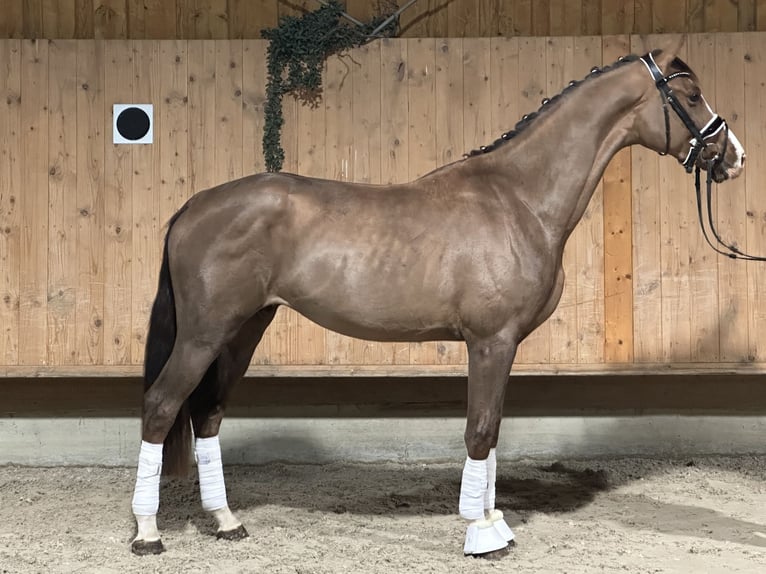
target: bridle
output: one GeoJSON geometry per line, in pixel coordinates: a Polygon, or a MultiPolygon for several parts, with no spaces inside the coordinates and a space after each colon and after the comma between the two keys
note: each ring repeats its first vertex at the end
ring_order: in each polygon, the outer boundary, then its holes
{"type": "Polygon", "coordinates": [[[666,148],[659,154],[664,156],[668,154],[670,145],[670,124],[668,106],[670,106],[691,134],[689,151],[685,159],[681,162],[688,174],[695,170],[695,186],[699,221],[704,238],[714,251],[733,259],[760,261],[766,261],[766,257],[753,256],[743,252],[733,245],[723,241],[714,224],[712,213],[712,185],[714,168],[723,161],[729,141],[729,128],[725,120],[713,112],[713,116],[701,130],[696,125],[684,108],[675,97],[668,83],[677,77],[691,77],[690,72],[678,71],[665,76],[657,65],[650,52],[640,58],[649,71],[661,96],[665,121],[666,148]],[[723,249],[713,244],[709,238],[704,222],[703,214],[699,157],[702,152],[709,144],[708,140],[718,135],[721,130],[725,130],[726,136],[723,150],[712,158],[704,161],[707,169],[706,186],[706,205],[710,229],[717,242],[723,249]]]}

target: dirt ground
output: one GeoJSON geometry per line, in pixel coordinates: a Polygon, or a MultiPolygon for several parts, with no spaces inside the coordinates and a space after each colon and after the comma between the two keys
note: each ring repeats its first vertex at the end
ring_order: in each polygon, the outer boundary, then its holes
{"type": "Polygon", "coordinates": [[[120,573],[264,572],[281,574],[370,573],[566,572],[697,573],[766,572],[766,456],[672,460],[628,459],[619,460],[499,462],[498,503],[516,534],[518,545],[508,557],[494,563],[462,556],[465,524],[456,514],[461,464],[363,464],[231,466],[226,469],[230,502],[251,534],[241,542],[216,541],[212,522],[201,509],[194,479],[163,483],[159,521],[167,551],[159,557],[135,557],[128,550],[135,526],[129,509],[135,471],[131,468],[50,468],[0,467],[0,573],[120,573]]]}

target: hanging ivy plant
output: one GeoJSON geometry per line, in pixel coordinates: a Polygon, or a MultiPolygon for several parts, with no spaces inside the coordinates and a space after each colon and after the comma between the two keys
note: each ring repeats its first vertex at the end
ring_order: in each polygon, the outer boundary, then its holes
{"type": "MultiPolygon", "coordinates": [[[[306,13],[300,17],[288,16],[281,18],[277,27],[263,30],[261,36],[269,41],[267,52],[267,82],[264,118],[263,151],[267,170],[271,172],[281,171],[284,159],[284,151],[281,145],[281,132],[284,122],[282,110],[282,98],[288,94],[293,95],[305,104],[316,105],[321,95],[322,85],[322,72],[325,60],[330,56],[362,45],[372,40],[370,35],[389,15],[382,15],[361,26],[349,25],[342,21],[343,6],[336,0],[331,0],[317,10],[306,13]]],[[[397,24],[395,19],[377,35],[390,36],[396,32],[397,24]]]]}

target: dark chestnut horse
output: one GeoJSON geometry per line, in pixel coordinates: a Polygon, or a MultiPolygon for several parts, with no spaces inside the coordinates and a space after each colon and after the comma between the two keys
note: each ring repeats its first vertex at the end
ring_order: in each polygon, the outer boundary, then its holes
{"type": "Polygon", "coordinates": [[[133,508],[139,528],[131,549],[139,555],[163,551],[156,523],[160,472],[188,469],[193,429],[203,507],[216,517],[219,537],[238,538],[248,534],[227,506],[218,433],[229,391],[245,372],[255,348],[280,305],[287,305],[323,327],[353,337],[381,341],[465,340],[469,352],[466,454],[459,505],[460,515],[469,520],[464,553],[492,557],[506,552],[514,537],[495,505],[495,454],[508,375],[519,343],[554,312],[563,289],[562,253],[611,157],[619,150],[634,143],[673,157],[690,169],[696,165],[709,168],[716,182],[735,177],[743,170],[744,151],[728,127],[704,101],[696,75],[675,55],[677,47],[639,57],[629,56],[574,83],[494,143],[407,184],[375,186],[324,180],[285,174],[257,174],[197,193],[173,216],[168,227],[156,300],[152,309],[146,355],[142,439],[133,508]]]}

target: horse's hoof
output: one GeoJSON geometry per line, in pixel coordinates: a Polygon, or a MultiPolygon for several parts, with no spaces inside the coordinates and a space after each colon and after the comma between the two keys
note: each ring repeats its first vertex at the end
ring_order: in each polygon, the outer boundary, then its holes
{"type": "Polygon", "coordinates": [[[480,558],[486,560],[499,560],[509,555],[511,550],[511,548],[515,547],[515,541],[511,540],[506,547],[493,551],[481,554],[473,554],[472,556],[475,558],[480,558]]]}
{"type": "Polygon", "coordinates": [[[232,541],[240,540],[248,537],[249,535],[244,526],[240,524],[238,527],[232,530],[224,531],[222,530],[217,532],[216,538],[220,540],[220,539],[232,541]]]}
{"type": "Polygon", "coordinates": [[[131,552],[139,556],[152,555],[161,554],[165,550],[161,540],[150,541],[138,540],[134,540],[131,545],[131,552]]]}

